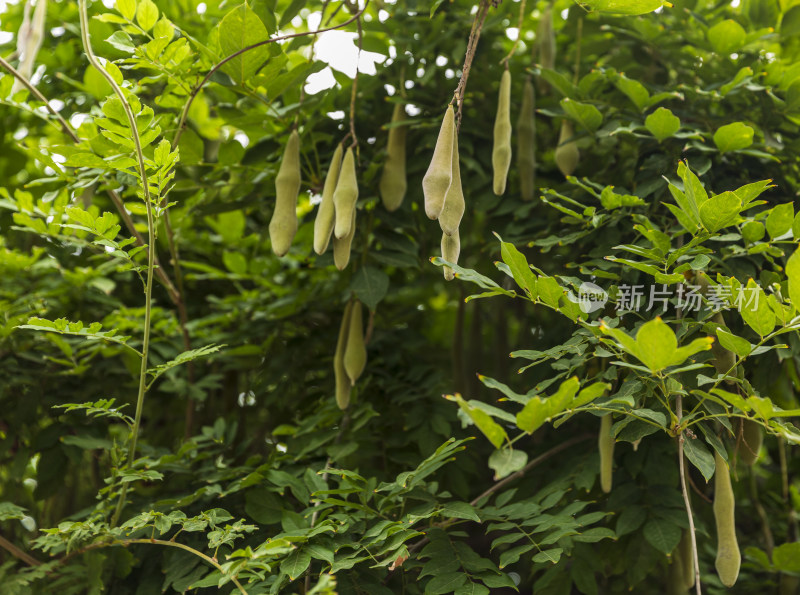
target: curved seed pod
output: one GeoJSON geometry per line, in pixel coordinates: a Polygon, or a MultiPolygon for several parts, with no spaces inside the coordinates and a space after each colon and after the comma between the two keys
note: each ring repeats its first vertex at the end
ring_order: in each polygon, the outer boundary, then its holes
{"type": "Polygon", "coordinates": [[[552,6],[549,3],[542,15],[538,25],[537,31],[538,47],[540,63],[544,68],[552,70],[555,68],[556,46],[556,42],[553,24],[552,6]]]}
{"type": "Polygon", "coordinates": [[[679,542],[677,556],[681,561],[683,575],[681,580],[685,589],[690,589],[695,583],[694,565],[690,530],[684,530],[682,533],[681,541],[679,542]]]}
{"type": "Polygon", "coordinates": [[[669,569],[668,587],[667,591],[669,595],[687,595],[688,591],[683,582],[683,576],[684,572],[682,559],[678,556],[673,556],[672,562],[669,569]]]}
{"type": "Polygon", "coordinates": [[[342,409],[346,409],[349,404],[352,385],[347,375],[344,363],[344,357],[350,325],[350,319],[353,302],[352,300],[346,304],[340,327],[334,359],[335,393],[337,405],[342,409]]]}
{"type": "Polygon", "coordinates": [[[457,232],[465,210],[465,202],[461,180],[459,160],[457,135],[454,134],[454,142],[452,156],[452,173],[453,171],[452,181],[445,198],[444,205],[438,219],[442,230],[446,235],[450,236],[457,232]]]}
{"type": "Polygon", "coordinates": [[[363,372],[366,364],[367,355],[364,341],[363,330],[362,305],[360,301],[354,300],[350,316],[349,327],[344,355],[344,365],[348,378],[353,386],[363,372]]]}
{"type": "MultiPolygon", "coordinates": [[[[18,72],[26,79],[30,80],[33,74],[37,56],[42,46],[45,30],[47,11],[47,0],[37,0],[31,20],[30,13],[31,2],[27,2],[24,9],[23,21],[18,32],[17,41],[17,52],[20,57],[20,61],[17,67],[18,72]]],[[[12,95],[25,87],[16,77],[12,86],[12,95]]]]}
{"type": "Polygon", "coordinates": [[[578,164],[579,160],[579,152],[576,140],[571,140],[574,136],[574,131],[572,122],[566,119],[562,121],[559,137],[558,146],[555,151],[555,162],[562,174],[566,176],[572,175],[578,164]]]}
{"type": "Polygon", "coordinates": [[[351,225],[359,194],[356,172],[355,159],[352,147],[347,149],[347,151],[343,159],[339,176],[333,195],[333,199],[335,210],[335,216],[334,237],[341,240],[350,233],[351,225]]]}
{"type": "Polygon", "coordinates": [[[747,465],[753,465],[757,458],[763,442],[764,433],[761,424],[748,419],[743,419],[741,425],[741,439],[737,445],[737,453],[740,459],[747,465]]]}
{"type": "Polygon", "coordinates": [[[520,113],[517,123],[517,162],[520,179],[520,192],[523,200],[533,200],[535,193],[535,179],[536,161],[535,150],[536,146],[535,133],[535,95],[534,86],[529,76],[524,83],[523,96],[520,113]]]}
{"type": "MultiPolygon", "coordinates": [[[[380,195],[385,208],[389,211],[395,211],[402,203],[407,190],[406,169],[406,126],[393,126],[389,131],[387,147],[387,159],[385,163],[379,184],[380,195]]],[[[391,123],[396,123],[405,119],[405,108],[403,104],[397,103],[394,107],[391,123]]]]}
{"type": "Polygon", "coordinates": [[[322,198],[317,213],[314,226],[314,249],[316,253],[320,255],[324,253],[329,245],[331,234],[333,233],[335,210],[333,199],[333,194],[338,180],[341,167],[343,147],[340,143],[336,148],[331,161],[330,167],[327,173],[323,187],[322,198]]]}
{"type": "MultiPolygon", "coordinates": [[[[442,258],[447,261],[456,265],[460,254],[460,237],[458,229],[451,235],[443,234],[441,244],[442,258]]],[[[442,268],[445,280],[450,281],[454,279],[454,270],[446,266],[442,268]]]]}
{"type": "Polygon", "coordinates": [[[276,205],[269,226],[269,233],[274,253],[278,256],[284,256],[288,251],[298,227],[296,208],[301,182],[299,136],[297,130],[293,130],[289,137],[275,182],[276,188],[276,205]]]}
{"type": "Polygon", "coordinates": [[[601,488],[604,493],[610,493],[612,486],[613,453],[615,444],[615,437],[611,434],[612,422],[612,418],[611,414],[606,414],[601,419],[601,424],[598,439],[598,446],[600,457],[600,480],[601,488]]]}
{"type": "Polygon", "coordinates": [[[492,157],[493,171],[493,190],[496,195],[501,196],[505,191],[511,159],[511,134],[510,111],[510,97],[511,77],[510,72],[507,68],[502,74],[500,86],[497,111],[494,128],[494,140],[492,157]]]}
{"type": "Polygon", "coordinates": [[[343,238],[339,239],[334,236],[333,241],[333,249],[334,263],[338,270],[344,270],[347,266],[349,262],[351,251],[351,247],[355,232],[356,224],[356,216],[357,210],[353,209],[351,222],[350,233],[343,238]]]}
{"type": "Polygon", "coordinates": [[[735,502],[728,465],[722,458],[719,453],[715,451],[715,486],[713,508],[716,523],[717,535],[717,553],[715,567],[721,582],[727,587],[733,586],[738,578],[741,560],[740,552],[736,536],[735,519],[735,502]]]}
{"type": "Polygon", "coordinates": [[[446,195],[452,180],[452,162],[453,142],[455,131],[455,122],[453,105],[448,105],[439,133],[431,162],[422,182],[426,215],[431,219],[437,219],[442,211],[446,195]]]}
{"type": "MultiPolygon", "coordinates": [[[[712,343],[711,349],[713,357],[713,364],[718,374],[724,374],[733,368],[736,362],[735,354],[721,345],[718,339],[712,343]]],[[[717,312],[712,318],[713,322],[722,326],[726,326],[724,318],[721,312],[717,312]]],[[[734,384],[734,381],[728,378],[724,381],[728,384],[734,384]]]]}

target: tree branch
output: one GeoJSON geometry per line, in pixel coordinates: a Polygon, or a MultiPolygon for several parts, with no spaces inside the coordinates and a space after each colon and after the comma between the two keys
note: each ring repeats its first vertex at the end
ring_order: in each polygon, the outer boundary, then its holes
{"type": "Polygon", "coordinates": [[[0,536],[0,546],[7,551],[13,556],[31,566],[37,566],[42,564],[42,562],[38,560],[12,543],[1,535],[0,536]]]}

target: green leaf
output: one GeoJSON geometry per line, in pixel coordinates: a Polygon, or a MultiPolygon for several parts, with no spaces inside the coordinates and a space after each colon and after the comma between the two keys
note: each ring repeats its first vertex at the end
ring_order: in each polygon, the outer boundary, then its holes
{"type": "Polygon", "coordinates": [[[223,262],[228,271],[238,275],[246,275],[247,271],[247,259],[241,252],[235,251],[226,251],[223,252],[223,262]]]}
{"type": "Polygon", "coordinates": [[[116,0],[115,5],[120,14],[128,20],[132,22],[137,11],[137,5],[136,0],[116,0]]]}
{"type": "Polygon", "coordinates": [[[712,478],[715,470],[715,461],[713,456],[708,450],[701,439],[695,439],[685,434],[684,437],[684,452],[687,458],[702,474],[707,482],[712,478]]]}
{"type": "Polygon", "coordinates": [[[800,542],[790,542],[778,546],[773,550],[772,559],[773,564],[777,570],[787,572],[800,573],[800,542]]]}
{"type": "Polygon", "coordinates": [[[741,202],[738,196],[732,192],[724,192],[711,198],[698,207],[701,220],[705,228],[712,233],[724,228],[734,223],[738,217],[742,206],[741,202]]]}
{"type": "Polygon", "coordinates": [[[291,2],[284,12],[283,12],[278,26],[282,28],[289,24],[291,21],[300,11],[307,3],[307,0],[292,0],[291,2]]]}
{"type": "Polygon", "coordinates": [[[512,244],[501,241],[501,255],[503,260],[509,267],[514,278],[517,283],[531,299],[536,299],[537,295],[536,284],[537,280],[536,276],[531,269],[525,256],[512,244]]]}
{"type": "Polygon", "coordinates": [[[289,576],[291,580],[294,580],[302,574],[309,566],[311,559],[310,554],[304,549],[297,549],[284,559],[280,566],[280,572],[289,576]]]}
{"type": "Polygon", "coordinates": [[[495,482],[521,469],[527,464],[528,456],[525,451],[517,450],[511,448],[497,449],[490,456],[488,460],[488,466],[495,471],[494,478],[495,482]]]}
{"type": "Polygon", "coordinates": [[[540,300],[552,308],[557,308],[562,295],[564,294],[564,290],[559,284],[557,280],[553,277],[539,277],[537,281],[537,292],[540,300]]]}
{"type": "Polygon", "coordinates": [[[496,449],[499,449],[507,439],[507,435],[504,429],[492,419],[490,415],[479,409],[470,405],[459,395],[455,395],[447,398],[457,401],[460,407],[478,428],[489,440],[494,445],[496,449]]]}
{"type": "Polygon", "coordinates": [[[708,38],[715,52],[727,55],[733,52],[740,50],[746,39],[747,34],[743,27],[731,18],[718,23],[708,30],[708,38]]]}
{"type": "Polygon", "coordinates": [[[753,141],[754,132],[753,128],[741,122],[736,122],[720,127],[715,133],[713,139],[718,149],[722,152],[727,152],[739,150],[749,147],[753,141]]]}
{"type": "Polygon", "coordinates": [[[800,311],[800,249],[797,249],[788,260],[786,266],[786,274],[788,278],[788,284],[789,298],[795,309],[795,311],[800,311]]]}
{"type": "Polygon", "coordinates": [[[637,357],[652,371],[659,371],[670,365],[677,350],[677,340],[675,334],[668,324],[664,323],[659,317],[641,326],[636,336],[637,357]]]}
{"type": "Polygon", "coordinates": [[[721,328],[716,328],[716,334],[721,345],[726,349],[741,357],[747,357],[751,352],[752,346],[748,340],[742,337],[737,336],[721,328]]]}
{"type": "Polygon", "coordinates": [[[159,15],[159,11],[153,0],[140,0],[136,12],[136,20],[140,27],[146,31],[149,31],[157,22],[159,15]]]}
{"type": "Polygon", "coordinates": [[[378,304],[386,295],[389,285],[389,277],[382,270],[369,266],[362,266],[353,277],[350,288],[355,293],[359,300],[367,306],[371,311],[375,310],[378,304]]]}
{"type": "Polygon", "coordinates": [[[558,563],[560,559],[563,552],[563,548],[553,548],[546,550],[542,551],[536,554],[531,560],[535,563],[543,563],[548,562],[552,564],[558,563]]]}
{"type": "Polygon", "coordinates": [[[574,101],[567,97],[561,100],[561,105],[568,116],[590,132],[595,131],[602,123],[603,117],[600,111],[594,105],[574,101]]]}
{"type": "Polygon", "coordinates": [[[575,0],[580,4],[589,9],[614,15],[638,15],[652,12],[668,3],[662,0],[575,0]]]}
{"type": "Polygon", "coordinates": [[[739,306],[739,310],[742,317],[746,324],[762,337],[766,336],[774,329],[776,322],[776,317],[774,312],[768,303],[767,298],[760,286],[751,278],[748,282],[745,288],[742,288],[742,302],[739,306]]]}
{"type": "Polygon", "coordinates": [[[681,538],[682,531],[680,527],[669,520],[658,518],[648,520],[643,529],[643,534],[648,543],[661,552],[665,554],[670,554],[677,546],[681,538]]]}
{"type": "Polygon", "coordinates": [[[646,117],[645,122],[645,126],[652,135],[660,142],[674,135],[680,129],[681,123],[680,119],[676,116],[667,108],[661,107],[646,117]]]}
{"type": "Polygon", "coordinates": [[[148,370],[148,374],[152,375],[154,380],[169,370],[180,365],[193,361],[199,358],[204,357],[217,352],[226,345],[218,345],[212,344],[203,347],[187,351],[181,353],[174,359],[162,364],[148,370]]]}
{"type": "Polygon", "coordinates": [[[782,236],[791,230],[795,216],[794,211],[794,206],[792,202],[779,205],[771,209],[766,221],[766,228],[772,240],[782,236]]]}
{"type": "MultiPolygon", "coordinates": [[[[220,46],[225,56],[229,56],[249,46],[268,38],[268,33],[263,23],[251,8],[245,3],[233,9],[224,17],[219,26],[219,40],[220,46]]],[[[258,69],[269,57],[269,51],[265,45],[248,51],[228,61],[222,68],[228,74],[237,82],[244,83],[255,74],[258,69]]]]}
{"type": "Polygon", "coordinates": [[[450,518],[457,518],[471,520],[476,522],[480,522],[480,518],[475,511],[474,507],[465,502],[459,502],[448,502],[442,505],[441,512],[443,516],[450,518]]]}
{"type": "Polygon", "coordinates": [[[467,576],[462,572],[449,572],[437,574],[425,585],[424,595],[438,595],[453,592],[462,586],[467,580],[467,576]]]}

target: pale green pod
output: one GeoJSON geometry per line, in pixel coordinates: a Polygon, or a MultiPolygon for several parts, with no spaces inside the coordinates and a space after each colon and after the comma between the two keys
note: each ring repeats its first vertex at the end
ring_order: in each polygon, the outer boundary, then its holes
{"type": "MultiPolygon", "coordinates": [[[[379,184],[380,196],[385,207],[389,212],[394,211],[401,206],[407,189],[406,168],[406,126],[394,126],[389,129],[387,148],[387,157],[379,184]]],[[[391,123],[396,123],[405,119],[405,108],[403,104],[397,103],[394,107],[391,123]]]]}
{"type": "Polygon", "coordinates": [[[343,270],[347,267],[350,258],[352,242],[356,231],[356,216],[357,210],[353,208],[350,231],[344,238],[339,239],[334,236],[333,241],[333,249],[334,263],[338,270],[343,270]]]}
{"type": "Polygon", "coordinates": [[[352,147],[347,149],[347,151],[343,159],[339,176],[333,195],[333,199],[335,210],[334,236],[339,240],[349,235],[359,194],[354,153],[352,147]]]}
{"type": "Polygon", "coordinates": [[[552,6],[549,3],[542,15],[537,28],[537,39],[539,55],[539,62],[544,68],[552,70],[555,68],[556,46],[556,42],[553,24],[552,6]]]}
{"type": "Polygon", "coordinates": [[[273,251],[278,257],[283,256],[288,252],[298,227],[297,212],[297,201],[301,183],[300,150],[299,134],[296,129],[291,133],[285,149],[275,183],[276,189],[276,205],[269,226],[269,233],[273,251]]]}
{"type": "Polygon", "coordinates": [[[452,167],[453,175],[451,184],[446,196],[443,208],[438,218],[442,231],[449,236],[457,232],[465,210],[465,201],[461,179],[460,172],[457,135],[454,134],[453,162],[452,167]]]}
{"type": "Polygon", "coordinates": [[[334,358],[335,396],[337,404],[340,409],[346,409],[349,404],[352,386],[344,365],[344,358],[350,326],[350,317],[353,303],[352,300],[346,304],[340,328],[334,358]]]}
{"type": "Polygon", "coordinates": [[[723,585],[731,588],[736,582],[740,569],[741,557],[736,534],[735,521],[735,501],[728,466],[719,453],[715,451],[715,486],[713,508],[716,523],[717,535],[717,554],[715,564],[716,571],[723,585]]]}
{"type": "Polygon", "coordinates": [[[353,306],[350,314],[349,327],[344,357],[344,366],[348,377],[352,385],[354,385],[363,372],[366,364],[367,353],[364,341],[363,328],[363,310],[360,301],[354,300],[353,306]]]}
{"type": "Polygon", "coordinates": [[[747,465],[753,465],[757,459],[761,447],[763,443],[764,433],[763,426],[758,422],[748,419],[741,420],[741,437],[737,444],[737,453],[739,458],[747,465]]]}
{"type": "Polygon", "coordinates": [[[612,422],[612,414],[606,414],[601,419],[601,424],[598,439],[598,447],[600,458],[600,480],[601,488],[604,493],[608,493],[612,490],[613,467],[613,455],[615,443],[615,437],[611,434],[612,422]]]}
{"type": "Polygon", "coordinates": [[[494,139],[492,156],[493,174],[493,190],[496,196],[502,195],[505,191],[508,173],[511,161],[511,136],[512,132],[510,118],[510,98],[511,78],[510,71],[506,68],[501,77],[498,104],[494,128],[494,139]]]}
{"type": "Polygon", "coordinates": [[[342,144],[338,144],[333,155],[330,166],[326,176],[323,188],[321,201],[317,213],[314,226],[314,249],[317,254],[321,255],[327,250],[334,227],[335,206],[333,200],[333,194],[337,184],[341,167],[343,149],[342,144]]]}
{"type": "Polygon", "coordinates": [[[574,131],[572,122],[566,119],[562,121],[559,137],[558,145],[555,151],[555,162],[562,174],[566,176],[572,175],[578,164],[579,160],[579,152],[576,140],[571,140],[574,136],[574,131]]]}
{"type": "Polygon", "coordinates": [[[532,200],[535,195],[536,148],[535,129],[535,95],[534,86],[529,76],[525,82],[523,90],[523,99],[517,125],[517,163],[520,179],[520,192],[523,200],[532,200]]]}
{"type": "MultiPolygon", "coordinates": [[[[457,229],[452,235],[443,234],[441,242],[441,250],[443,259],[454,264],[457,264],[460,253],[460,237],[457,229]]],[[[455,274],[452,268],[445,266],[443,268],[443,272],[445,280],[450,281],[455,278],[455,274]]]]}
{"type": "Polygon", "coordinates": [[[694,560],[691,539],[691,534],[689,530],[684,529],[678,547],[677,555],[681,561],[682,571],[683,571],[682,582],[684,589],[690,589],[695,583],[694,560]]]}
{"type": "Polygon", "coordinates": [[[455,131],[455,121],[453,105],[448,105],[439,133],[431,162],[422,182],[426,215],[431,219],[437,219],[441,213],[447,193],[452,180],[452,162],[453,142],[455,131]]]}

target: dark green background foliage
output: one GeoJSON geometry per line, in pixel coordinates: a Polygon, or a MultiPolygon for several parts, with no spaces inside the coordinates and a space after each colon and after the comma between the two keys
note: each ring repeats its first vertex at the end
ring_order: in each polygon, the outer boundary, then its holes
{"type": "MultiPolygon", "coordinates": [[[[310,35],[253,50],[214,74],[193,102],[175,154],[170,151],[187,99],[207,72],[231,51],[280,32],[308,31],[291,20],[322,9],[323,2],[256,0],[248,7],[181,0],[152,2],[129,0],[108,11],[97,1],[89,7],[93,51],[110,62],[137,114],[154,197],[158,213],[156,247],[163,274],[180,290],[180,300],[155,279],[149,368],[166,364],[146,394],[135,463],[126,466],[138,384],[145,306],[146,251],[137,250],[106,191],[117,191],[145,239],[148,231],[134,151],[119,100],[83,53],[77,3],[51,1],[34,83],[76,129],[77,144],[6,71],[0,78],[0,519],[0,591],[4,594],[238,592],[233,575],[248,593],[665,593],[686,519],[678,467],[675,406],[682,398],[688,473],[705,592],[726,593],[714,571],[713,449],[730,458],[743,567],[733,593],[795,593],[800,571],[796,514],[800,506],[795,426],[800,350],[792,298],[800,295],[800,265],[787,263],[800,237],[794,206],[800,148],[800,5],[791,0],[675,1],[676,5],[642,15],[608,16],[567,0],[555,2],[556,70],[540,69],[532,52],[544,2],[529,1],[522,22],[522,40],[512,60],[512,122],[516,122],[526,75],[537,83],[537,199],[521,201],[515,161],[504,197],[492,194],[491,143],[502,59],[512,47],[505,29],[517,26],[519,3],[506,0],[489,9],[468,82],[459,141],[466,211],[461,227],[460,279],[446,284],[437,260],[441,230],[423,214],[421,185],[445,109],[457,85],[473,20],[470,1],[371,3],[362,17],[363,49],[397,57],[358,77],[354,123],[359,142],[359,213],[351,263],[343,272],[312,252],[314,206],[334,149],[350,125],[327,114],[350,111],[352,80],[337,71],[334,89],[302,96],[306,78],[326,65],[309,59],[310,35]],[[711,311],[679,312],[674,298],[658,324],[655,311],[619,313],[615,306],[621,284],[676,284],[698,278],[734,289],[754,278],[767,291],[755,316],[726,311],[722,334],[741,358],[725,379],[700,347],[679,357],[671,344],[719,336],[711,311]],[[299,122],[303,168],[299,231],[286,258],[274,257],[267,233],[280,157],[293,122],[299,122]],[[344,305],[353,292],[369,307],[368,364],[346,412],[335,406],[332,359],[344,305]],[[392,108],[385,86],[403,87],[414,114],[408,124],[408,195],[399,211],[387,213],[377,193],[392,108]],[[617,436],[613,491],[604,495],[599,486],[598,415],[612,413],[617,436]],[[563,117],[573,119],[581,156],[575,178],[564,179],[553,160],[563,117]],[[757,464],[748,468],[736,454],[741,416],[763,424],[767,435],[757,464]],[[591,278],[612,295],[605,308],[586,317],[564,294],[591,278]],[[641,328],[657,337],[638,351],[625,342],[641,328]],[[112,516],[124,483],[128,499],[116,526],[112,516]],[[499,481],[530,462],[524,476],[499,481]]],[[[23,19],[23,4],[7,6],[1,29],[16,34],[23,19]]],[[[332,1],[325,11],[335,26],[351,17],[348,7],[332,1]]],[[[1,52],[15,65],[14,39],[1,52]]]]}

